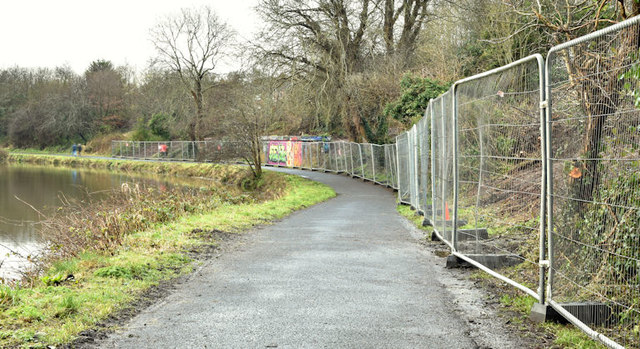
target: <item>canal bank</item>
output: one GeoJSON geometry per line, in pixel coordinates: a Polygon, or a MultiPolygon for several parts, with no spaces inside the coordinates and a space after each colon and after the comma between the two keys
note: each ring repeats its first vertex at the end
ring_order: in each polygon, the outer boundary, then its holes
{"type": "Polygon", "coordinates": [[[62,159],[58,157],[20,155],[13,158],[25,162],[49,163],[68,166],[81,164],[86,167],[119,169],[168,175],[210,176],[213,181],[236,187],[235,193],[215,191],[214,207],[196,207],[196,211],[189,209],[170,220],[151,223],[146,228],[126,233],[117,247],[105,251],[89,249],[77,252],[76,256],[52,261],[51,266],[42,273],[26,280],[21,287],[0,286],[0,306],[3,311],[1,315],[0,346],[5,347],[26,345],[35,346],[66,344],[83,331],[87,330],[129,307],[147,290],[164,281],[192,271],[199,251],[214,249],[230,234],[241,234],[253,225],[265,223],[284,216],[293,210],[309,206],[335,195],[326,186],[296,177],[268,173],[260,190],[253,192],[240,189],[246,179],[244,167],[196,164],[166,164],[84,159],[62,159]]]}

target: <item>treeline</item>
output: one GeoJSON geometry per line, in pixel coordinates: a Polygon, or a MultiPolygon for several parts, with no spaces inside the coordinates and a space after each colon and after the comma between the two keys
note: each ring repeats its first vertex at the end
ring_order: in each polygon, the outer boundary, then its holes
{"type": "Polygon", "coordinates": [[[92,62],[83,75],[78,75],[68,67],[28,69],[17,67],[0,70],[0,140],[16,147],[36,147],[40,148],[75,143],[86,143],[96,136],[133,130],[132,137],[139,139],[165,139],[186,137],[180,123],[192,113],[189,99],[181,87],[179,78],[169,71],[150,69],[139,78],[130,67],[115,67],[110,61],[99,60],[92,62]]]}
{"type": "Polygon", "coordinates": [[[0,70],[0,142],[18,147],[45,147],[87,141],[101,135],[115,134],[116,138],[128,137],[137,140],[227,138],[254,137],[261,134],[324,134],[352,140],[379,143],[387,142],[419,119],[429,99],[446,90],[452,81],[508,63],[533,53],[544,53],[549,47],[640,13],[638,1],[576,0],[564,1],[488,0],[260,0],[257,9],[266,25],[253,40],[238,45],[232,30],[208,8],[186,9],[159,22],[150,32],[158,53],[144,72],[134,72],[130,67],[117,67],[107,60],[95,60],[81,76],[67,67],[51,69],[27,69],[18,67],[0,70]],[[226,56],[246,62],[241,71],[224,74],[216,73],[217,62],[226,56]],[[207,43],[206,50],[194,50],[195,43],[207,43]]]}

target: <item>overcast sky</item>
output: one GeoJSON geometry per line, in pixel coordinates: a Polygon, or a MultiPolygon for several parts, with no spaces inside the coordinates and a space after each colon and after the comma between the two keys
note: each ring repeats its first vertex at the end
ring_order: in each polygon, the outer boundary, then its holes
{"type": "MultiPolygon", "coordinates": [[[[139,72],[145,68],[149,59],[156,54],[149,40],[149,30],[160,17],[179,12],[180,8],[209,5],[224,20],[237,31],[240,37],[250,38],[259,27],[258,17],[253,8],[258,0],[113,0],[107,1],[85,0],[1,0],[0,5],[0,69],[16,66],[25,67],[55,67],[67,64],[79,74],[83,73],[91,62],[98,59],[110,60],[116,65],[129,64],[139,72]]],[[[233,61],[220,62],[217,72],[222,73],[235,69],[233,61]]]]}

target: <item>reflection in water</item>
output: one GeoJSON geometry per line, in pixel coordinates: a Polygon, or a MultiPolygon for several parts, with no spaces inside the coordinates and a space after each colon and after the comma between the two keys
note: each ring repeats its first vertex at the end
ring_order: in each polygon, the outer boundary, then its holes
{"type": "Polygon", "coordinates": [[[130,182],[159,186],[164,189],[170,185],[165,181],[161,181],[148,178],[137,178],[121,174],[99,171],[54,168],[26,165],[11,165],[9,166],[0,166],[0,278],[17,278],[17,268],[24,266],[26,257],[36,253],[43,248],[44,243],[37,231],[37,222],[41,220],[40,212],[46,216],[51,213],[65,202],[77,204],[87,204],[90,196],[92,203],[107,195],[111,189],[118,189],[123,183],[130,182]]]}

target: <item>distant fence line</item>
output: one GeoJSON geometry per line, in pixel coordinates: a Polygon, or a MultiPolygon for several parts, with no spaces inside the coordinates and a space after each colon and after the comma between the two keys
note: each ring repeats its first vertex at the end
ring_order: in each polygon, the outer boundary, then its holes
{"type": "MultiPolygon", "coordinates": [[[[399,202],[410,206],[424,216],[424,223],[434,227],[434,235],[451,248],[451,261],[458,259],[472,264],[535,298],[541,306],[534,307],[544,319],[554,310],[593,338],[612,348],[640,348],[640,16],[552,48],[545,59],[540,55],[533,55],[502,67],[455,82],[449,91],[430,101],[423,118],[408,131],[398,136],[393,144],[380,145],[346,142],[264,141],[265,165],[343,173],[397,189],[399,202]]],[[[160,144],[134,145],[113,142],[113,156],[155,158],[162,156],[177,160],[214,161],[222,157],[224,145],[166,142],[173,151],[161,156],[154,149],[160,144]]]]}
{"type": "Polygon", "coordinates": [[[111,155],[115,157],[152,160],[183,161],[208,162],[218,162],[238,159],[243,157],[242,144],[238,142],[218,141],[126,141],[118,140],[111,143],[111,155]]]}

